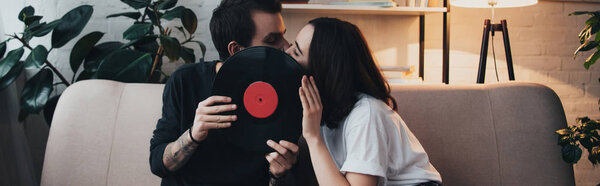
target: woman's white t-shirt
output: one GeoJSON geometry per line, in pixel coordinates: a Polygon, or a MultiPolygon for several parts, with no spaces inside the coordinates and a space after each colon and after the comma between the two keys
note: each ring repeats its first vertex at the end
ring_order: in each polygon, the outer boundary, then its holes
{"type": "Polygon", "coordinates": [[[427,154],[417,139],[411,132],[397,113],[391,109],[384,102],[366,94],[359,94],[359,99],[352,110],[347,117],[343,119],[338,128],[334,129],[329,129],[325,124],[321,128],[321,132],[327,147],[337,166],[343,174],[350,172],[379,176],[379,181],[378,185],[414,185],[420,183],[431,181],[437,181],[441,182],[441,176],[429,161],[427,154]]]}

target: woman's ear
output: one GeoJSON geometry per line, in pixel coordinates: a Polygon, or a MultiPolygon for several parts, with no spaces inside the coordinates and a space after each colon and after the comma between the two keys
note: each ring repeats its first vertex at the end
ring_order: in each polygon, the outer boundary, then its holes
{"type": "Polygon", "coordinates": [[[230,56],[244,49],[244,47],[239,44],[239,43],[235,41],[231,41],[228,45],[227,48],[230,56]]]}

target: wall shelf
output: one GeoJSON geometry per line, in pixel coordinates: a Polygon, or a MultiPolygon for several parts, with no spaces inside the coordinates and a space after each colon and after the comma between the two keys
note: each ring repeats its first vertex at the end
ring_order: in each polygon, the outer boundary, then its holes
{"type": "Polygon", "coordinates": [[[447,8],[443,7],[383,7],[365,6],[343,5],[312,4],[283,4],[283,13],[316,13],[339,14],[359,14],[382,15],[423,15],[433,13],[442,13],[447,11],[447,8]]]}
{"type": "Polygon", "coordinates": [[[379,15],[415,16],[419,18],[419,77],[424,79],[424,67],[425,23],[425,15],[437,13],[442,13],[442,33],[443,37],[442,50],[442,83],[449,84],[449,54],[450,44],[449,33],[450,29],[448,24],[449,15],[448,0],[443,0],[444,7],[383,7],[365,6],[343,5],[313,4],[282,4],[282,13],[320,14],[356,14],[379,15]]]}

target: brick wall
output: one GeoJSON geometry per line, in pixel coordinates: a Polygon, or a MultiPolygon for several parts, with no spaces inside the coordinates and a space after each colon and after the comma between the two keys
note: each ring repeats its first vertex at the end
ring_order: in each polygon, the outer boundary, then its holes
{"type": "MultiPolygon", "coordinates": [[[[598,119],[600,115],[598,102],[600,95],[600,64],[594,64],[589,71],[583,67],[583,63],[590,53],[584,52],[573,59],[573,52],[578,46],[578,33],[583,29],[584,23],[589,17],[585,16],[567,16],[570,12],[586,10],[600,10],[600,3],[588,3],[540,1],[537,5],[519,8],[496,9],[495,16],[495,22],[506,18],[508,27],[515,71],[516,80],[539,83],[549,86],[558,94],[563,104],[569,124],[575,124],[575,118],[585,116],[598,119]]],[[[476,80],[483,27],[483,19],[491,17],[491,9],[475,9],[455,7],[451,7],[450,22],[451,26],[450,57],[450,84],[472,84],[476,80]]],[[[441,15],[428,15],[426,19],[426,54],[425,81],[430,82],[441,82],[441,51],[442,45],[441,34],[441,15]]],[[[574,166],[577,185],[595,185],[600,183],[600,169],[592,167],[585,153],[579,163],[574,166]]],[[[494,38],[500,81],[508,81],[502,35],[499,31],[494,38]]],[[[486,82],[496,82],[492,57],[492,48],[490,44],[488,55],[486,77],[486,82]]]]}

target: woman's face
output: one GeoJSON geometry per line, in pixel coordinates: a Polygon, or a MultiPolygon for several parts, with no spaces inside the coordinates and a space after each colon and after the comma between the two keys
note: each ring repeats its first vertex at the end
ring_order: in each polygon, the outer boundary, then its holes
{"type": "Polygon", "coordinates": [[[296,40],[291,46],[291,47],[286,50],[286,53],[293,57],[305,70],[308,70],[308,66],[309,46],[310,46],[314,31],[314,27],[309,24],[304,27],[301,30],[298,34],[296,38],[296,40]]]}

